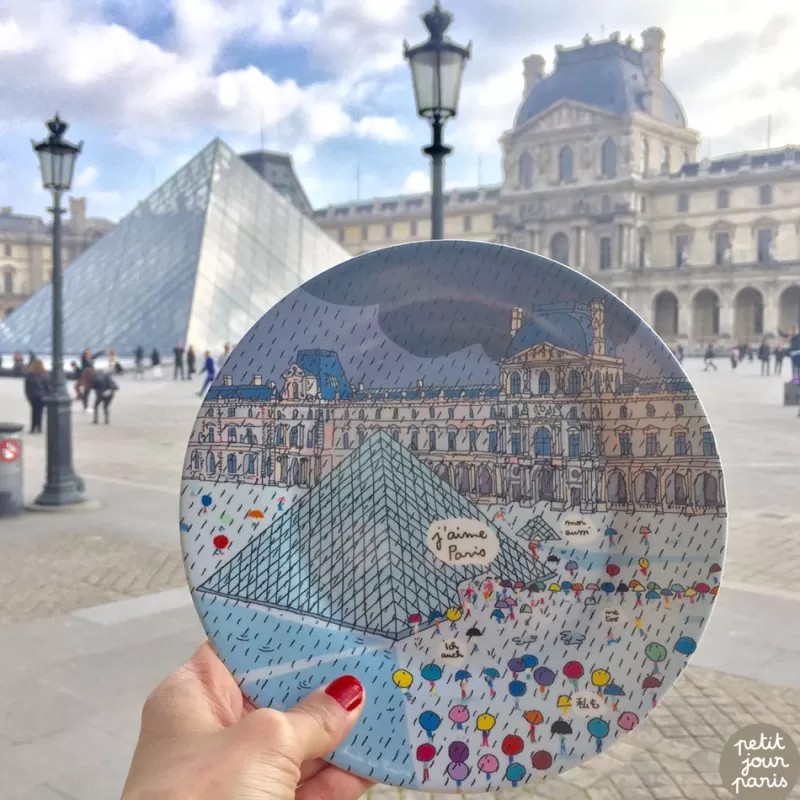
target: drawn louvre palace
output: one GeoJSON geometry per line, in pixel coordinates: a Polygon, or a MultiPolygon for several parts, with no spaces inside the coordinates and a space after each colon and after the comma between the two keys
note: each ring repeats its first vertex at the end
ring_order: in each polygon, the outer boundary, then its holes
{"type": "Polygon", "coordinates": [[[602,300],[585,305],[571,303],[512,310],[511,342],[504,359],[499,362],[497,384],[470,386],[429,386],[420,381],[409,387],[369,388],[351,383],[336,352],[301,349],[281,377],[280,385],[257,374],[248,385],[233,385],[229,375],[209,390],[194,429],[184,469],[186,479],[309,488],[314,486],[373,434],[382,431],[426,464],[434,473],[475,504],[541,504],[553,510],[591,512],[613,510],[725,515],[726,502],[722,474],[714,437],[690,383],[684,377],[649,379],[630,375],[606,333],[602,300]]]}

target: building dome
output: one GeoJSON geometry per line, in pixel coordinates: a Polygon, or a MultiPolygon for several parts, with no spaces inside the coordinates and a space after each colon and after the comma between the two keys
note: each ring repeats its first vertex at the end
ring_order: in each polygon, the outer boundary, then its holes
{"type": "Polygon", "coordinates": [[[630,44],[613,39],[595,44],[586,40],[583,46],[573,49],[559,51],[553,73],[537,81],[530,90],[517,115],[515,127],[521,126],[561,100],[571,100],[621,116],[627,116],[634,112],[648,113],[673,126],[686,127],[685,113],[677,99],[656,73],[646,77],[644,58],[645,54],[630,44]]]}
{"type": "MultiPolygon", "coordinates": [[[[540,306],[531,314],[527,314],[528,319],[514,335],[507,351],[507,357],[512,357],[529,348],[545,342],[558,347],[585,354],[591,354],[593,337],[589,310],[580,307],[576,308],[573,303],[548,306],[540,306]]],[[[607,335],[605,341],[605,356],[615,356],[615,347],[607,335]]]]}

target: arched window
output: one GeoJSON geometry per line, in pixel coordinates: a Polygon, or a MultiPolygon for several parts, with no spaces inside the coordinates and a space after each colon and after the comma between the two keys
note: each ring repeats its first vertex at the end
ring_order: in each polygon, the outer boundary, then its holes
{"type": "Polygon", "coordinates": [[[550,431],[545,428],[538,428],[535,433],[534,441],[535,447],[535,456],[539,457],[550,456],[552,453],[552,437],[550,431]]]}
{"type": "Polygon", "coordinates": [[[663,145],[662,156],[661,170],[662,174],[669,174],[671,169],[671,163],[670,149],[668,145],[663,145]]]}
{"type": "Polygon", "coordinates": [[[580,372],[575,369],[570,371],[568,378],[568,386],[567,393],[570,395],[579,395],[582,390],[582,378],[580,372]]]}
{"type": "Polygon", "coordinates": [[[237,439],[236,429],[234,425],[229,425],[227,430],[228,436],[228,442],[236,443],[237,439]]]}
{"type": "Polygon", "coordinates": [[[430,451],[435,451],[437,446],[437,437],[435,429],[430,429],[428,433],[428,445],[430,451]]]}
{"type": "Polygon", "coordinates": [[[612,178],[616,177],[617,167],[617,145],[613,139],[607,139],[603,144],[601,150],[602,174],[604,178],[612,178]]]}
{"type": "Polygon", "coordinates": [[[216,470],[216,458],[213,452],[209,451],[207,458],[207,472],[210,474],[215,474],[216,470]]]}
{"type": "Polygon", "coordinates": [[[236,454],[229,454],[227,457],[227,469],[228,473],[233,474],[237,473],[237,469],[236,454]]]}
{"type": "Polygon", "coordinates": [[[628,409],[626,405],[622,405],[620,408],[619,415],[620,419],[627,419],[628,417],[628,409]]]}
{"type": "Polygon", "coordinates": [[[448,408],[448,419],[454,419],[455,417],[455,409],[451,407],[452,408],[448,408]]]}
{"type": "Polygon", "coordinates": [[[571,181],[573,178],[573,151],[567,144],[559,151],[559,180],[562,182],[571,181]]]}
{"type": "Polygon", "coordinates": [[[375,419],[380,421],[382,413],[382,408],[378,406],[375,410],[375,419]]]}
{"type": "Polygon", "coordinates": [[[576,431],[571,431],[568,436],[568,454],[570,458],[576,458],[580,457],[581,453],[580,433],[576,431]]]}
{"type": "Polygon", "coordinates": [[[418,431],[415,429],[411,429],[410,436],[410,448],[413,452],[418,450],[418,431]]]}
{"type": "Polygon", "coordinates": [[[396,442],[400,441],[399,440],[399,429],[397,428],[392,428],[390,432],[391,438],[396,442]]]}
{"type": "Polygon", "coordinates": [[[365,420],[366,418],[366,413],[364,409],[363,408],[359,410],[358,416],[359,420],[365,420]]]}
{"type": "Polygon", "coordinates": [[[646,416],[651,418],[655,416],[656,410],[655,412],[655,408],[652,403],[648,403],[646,406],[646,416]]]}
{"type": "Polygon", "coordinates": [[[200,470],[202,463],[202,458],[200,453],[198,450],[194,450],[192,456],[192,468],[195,470],[200,470]]]}
{"type": "Polygon", "coordinates": [[[366,434],[365,429],[360,427],[359,429],[358,427],[358,438],[359,446],[363,444],[366,438],[366,434]]]}
{"type": "Polygon", "coordinates": [[[510,395],[517,395],[521,394],[521,378],[519,372],[513,372],[510,377],[510,395]]]}
{"type": "Polygon", "coordinates": [[[483,496],[489,496],[494,494],[492,476],[490,470],[485,466],[480,468],[478,475],[478,493],[483,496]]]}
{"type": "Polygon", "coordinates": [[[456,431],[451,429],[452,430],[448,430],[447,437],[448,435],[448,451],[454,452],[457,448],[457,435],[456,431]]]}
{"type": "Polygon", "coordinates": [[[760,205],[768,205],[772,204],[773,193],[771,185],[764,185],[760,187],[759,194],[760,205]]]}
{"type": "Polygon", "coordinates": [[[546,395],[550,393],[550,378],[549,373],[545,370],[540,373],[538,381],[539,395],[546,395]]]}
{"type": "Polygon", "coordinates": [[[215,440],[215,429],[213,425],[209,425],[207,431],[205,441],[213,443],[215,440]]]}
{"type": "Polygon", "coordinates": [[[533,184],[533,171],[534,167],[532,155],[526,150],[522,155],[519,162],[519,184],[521,189],[530,189],[533,184]]]}
{"type": "Polygon", "coordinates": [[[255,455],[251,454],[246,454],[246,470],[247,474],[251,475],[255,474],[255,455]]]}
{"type": "Polygon", "coordinates": [[[290,439],[289,446],[293,448],[299,447],[300,436],[300,432],[301,426],[297,425],[291,428],[290,433],[290,439]]]}
{"type": "Polygon", "coordinates": [[[278,425],[275,430],[275,442],[276,446],[283,446],[285,442],[285,431],[283,425],[278,425]]]}
{"type": "Polygon", "coordinates": [[[570,249],[568,237],[562,232],[557,232],[551,237],[550,244],[550,258],[562,264],[569,265],[569,251],[570,249]]]}
{"type": "Polygon", "coordinates": [[[3,293],[9,295],[14,293],[14,271],[10,269],[6,269],[3,273],[3,293]]]}
{"type": "Polygon", "coordinates": [[[294,381],[291,386],[291,398],[294,399],[298,399],[299,395],[299,391],[298,384],[294,381]]]}
{"type": "Polygon", "coordinates": [[[519,407],[515,405],[515,406],[512,407],[512,418],[516,419],[520,417],[519,407]]]}
{"type": "Polygon", "coordinates": [[[674,412],[676,417],[680,417],[684,415],[684,406],[681,404],[675,404],[674,408],[674,412]]]}
{"type": "Polygon", "coordinates": [[[349,449],[350,447],[350,437],[349,432],[345,431],[343,434],[342,443],[344,449],[349,449]]]}
{"type": "Polygon", "coordinates": [[[578,418],[578,411],[576,407],[572,407],[568,412],[567,417],[567,419],[573,420],[577,420],[578,418]]]}

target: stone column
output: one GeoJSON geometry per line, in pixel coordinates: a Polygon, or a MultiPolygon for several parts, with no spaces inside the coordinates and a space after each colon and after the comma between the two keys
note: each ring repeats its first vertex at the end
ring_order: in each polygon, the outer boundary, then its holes
{"type": "Polygon", "coordinates": [[[679,298],[678,313],[678,335],[688,335],[690,340],[693,340],[692,319],[691,307],[689,298],[679,298]]]}
{"type": "MultiPolygon", "coordinates": [[[[720,334],[728,334],[734,339],[734,307],[731,297],[720,298],[719,331],[720,334]]],[[[732,341],[732,345],[737,343],[732,341]]]]}
{"type": "Polygon", "coordinates": [[[541,248],[541,231],[537,229],[530,232],[531,244],[531,248],[532,252],[542,255],[541,248]]]}
{"type": "Polygon", "coordinates": [[[763,331],[765,335],[777,335],[779,324],[779,299],[777,293],[771,288],[762,291],[764,305],[763,314],[763,331]]]}

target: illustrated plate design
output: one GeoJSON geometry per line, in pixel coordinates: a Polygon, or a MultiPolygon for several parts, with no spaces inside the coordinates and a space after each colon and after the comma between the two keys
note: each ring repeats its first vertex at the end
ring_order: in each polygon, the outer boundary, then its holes
{"type": "Polygon", "coordinates": [[[186,568],[198,613],[214,647],[253,703],[283,709],[341,674],[354,674],[366,686],[367,703],[356,728],[330,758],[335,765],[384,783],[429,791],[487,792],[536,783],[578,765],[635,728],[670,688],[694,652],[718,591],[726,539],[726,497],[713,433],[692,385],[666,346],[634,312],[589,278],[547,259],[501,245],[447,240],[400,246],[361,255],[309,281],[264,315],[236,347],[202,402],[184,462],[180,525],[186,568]]]}

